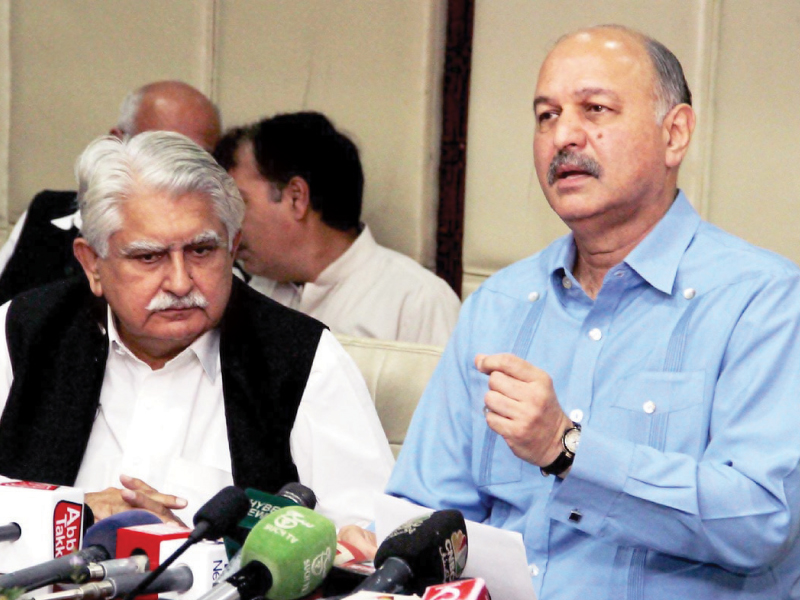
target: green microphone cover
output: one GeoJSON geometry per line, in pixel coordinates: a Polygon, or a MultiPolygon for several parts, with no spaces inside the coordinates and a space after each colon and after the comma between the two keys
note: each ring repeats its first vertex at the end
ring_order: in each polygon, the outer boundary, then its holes
{"type": "Polygon", "coordinates": [[[329,519],[303,506],[293,506],[280,509],[267,515],[254,526],[244,543],[242,550],[242,565],[256,560],[267,566],[274,582],[265,596],[271,600],[295,600],[308,594],[319,586],[332,568],[336,545],[336,528],[329,519]]]}

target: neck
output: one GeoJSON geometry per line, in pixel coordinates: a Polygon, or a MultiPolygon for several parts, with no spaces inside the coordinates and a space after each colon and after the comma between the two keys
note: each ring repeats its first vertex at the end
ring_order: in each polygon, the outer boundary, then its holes
{"type": "Polygon", "coordinates": [[[668,201],[649,204],[640,208],[632,215],[613,223],[606,222],[600,223],[595,220],[569,224],[573,231],[576,247],[576,258],[572,272],[589,298],[595,299],[601,288],[604,278],[609,270],[624,260],[627,256],[652,230],[670,208],[677,192],[673,190],[668,201]]]}
{"type": "Polygon", "coordinates": [[[304,282],[314,282],[324,270],[339,258],[352,246],[359,234],[356,229],[343,231],[331,228],[321,223],[315,235],[310,237],[309,243],[305,251],[307,261],[304,282]]]}

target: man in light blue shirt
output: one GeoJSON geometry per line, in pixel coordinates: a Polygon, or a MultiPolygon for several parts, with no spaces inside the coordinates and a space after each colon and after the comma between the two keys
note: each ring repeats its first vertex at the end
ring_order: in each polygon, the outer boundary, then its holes
{"type": "Polygon", "coordinates": [[[462,509],[466,517],[523,533],[535,589],[541,599],[778,599],[799,597],[800,427],[800,271],[789,261],[754,247],[702,221],[677,186],[678,169],[687,150],[695,122],[690,93],[677,58],[659,43],[624,28],[606,26],[583,30],[560,39],[543,64],[536,89],[534,155],[538,177],[550,205],[572,231],[538,254],[497,273],[466,301],[455,332],[414,417],[387,491],[430,507],[462,509]]]}

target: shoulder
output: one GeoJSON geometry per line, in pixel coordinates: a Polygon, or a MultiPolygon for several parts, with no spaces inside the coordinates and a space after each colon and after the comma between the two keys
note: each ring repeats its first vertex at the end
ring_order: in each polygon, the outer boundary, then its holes
{"type": "Polygon", "coordinates": [[[376,245],[374,256],[375,269],[381,279],[387,287],[441,300],[459,302],[458,297],[446,281],[411,258],[399,252],[383,246],[376,245]]]}
{"type": "Polygon", "coordinates": [[[272,344],[279,340],[290,339],[301,335],[312,336],[317,341],[326,326],[313,318],[286,307],[265,296],[234,277],[230,299],[221,324],[221,332],[223,336],[232,335],[239,337],[243,335],[251,335],[264,338],[272,344]]]}
{"type": "Polygon", "coordinates": [[[790,260],[774,252],[758,247],[707,222],[702,222],[699,227],[681,262],[680,271],[684,277],[690,274],[712,283],[715,288],[739,283],[765,281],[780,279],[794,280],[800,278],[800,269],[790,260]]]}
{"type": "Polygon", "coordinates": [[[535,254],[515,262],[491,275],[476,291],[477,296],[501,296],[518,302],[528,302],[532,293],[542,294],[547,288],[554,263],[570,241],[568,235],[556,240],[539,252],[535,254]]]}
{"type": "Polygon", "coordinates": [[[74,191],[65,191],[43,190],[36,195],[31,202],[28,211],[30,215],[34,216],[43,215],[53,218],[57,218],[74,213],[78,209],[77,202],[77,193],[74,191]]]}

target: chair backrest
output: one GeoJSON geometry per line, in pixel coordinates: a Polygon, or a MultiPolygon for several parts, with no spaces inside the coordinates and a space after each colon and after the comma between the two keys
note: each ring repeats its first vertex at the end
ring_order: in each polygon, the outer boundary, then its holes
{"type": "Polygon", "coordinates": [[[354,360],[362,373],[395,457],[398,455],[415,408],[439,360],[443,349],[436,346],[354,337],[336,334],[337,338],[354,360]]]}

